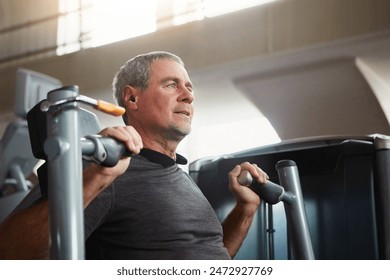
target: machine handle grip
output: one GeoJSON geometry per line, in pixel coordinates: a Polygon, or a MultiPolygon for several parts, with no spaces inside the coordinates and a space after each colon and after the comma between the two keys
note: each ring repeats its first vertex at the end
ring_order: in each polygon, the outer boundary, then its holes
{"type": "Polygon", "coordinates": [[[262,184],[259,183],[254,180],[249,171],[243,170],[240,174],[237,179],[240,184],[248,187],[256,193],[266,202],[270,204],[276,204],[281,201],[285,201],[290,202],[295,198],[285,191],[283,187],[277,184],[267,180],[266,183],[262,184]]]}
{"type": "Polygon", "coordinates": [[[127,150],[124,144],[120,141],[110,137],[103,137],[100,135],[89,135],[82,139],[82,146],[84,159],[93,161],[97,163],[107,167],[111,167],[115,166],[122,157],[126,157],[131,156],[131,152],[127,150]]]}

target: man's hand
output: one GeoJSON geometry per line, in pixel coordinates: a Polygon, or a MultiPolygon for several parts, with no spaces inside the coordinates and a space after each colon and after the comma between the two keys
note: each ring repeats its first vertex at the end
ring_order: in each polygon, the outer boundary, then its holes
{"type": "MultiPolygon", "coordinates": [[[[105,137],[109,137],[114,138],[120,141],[125,145],[126,149],[132,153],[137,154],[139,153],[143,146],[141,137],[138,133],[133,127],[129,126],[123,127],[111,127],[103,129],[99,134],[105,137]]],[[[116,166],[109,168],[100,166],[94,170],[105,175],[116,177],[124,173],[129,165],[130,159],[129,157],[123,157],[116,166]]]]}
{"type": "MultiPolygon", "coordinates": [[[[105,167],[92,162],[88,167],[84,169],[83,174],[84,198],[84,206],[86,206],[99,194],[115,180],[119,176],[123,174],[128,168],[130,161],[130,157],[124,157],[113,167],[105,167]]],[[[103,129],[99,134],[105,137],[111,137],[123,142],[125,146],[131,153],[138,154],[143,147],[142,139],[136,130],[130,126],[123,127],[111,127],[103,129]]]]}
{"type": "Polygon", "coordinates": [[[249,162],[245,162],[236,166],[229,174],[229,189],[237,199],[237,203],[242,205],[253,206],[256,210],[260,202],[260,197],[249,188],[240,184],[237,179],[240,174],[242,170],[246,170],[250,172],[254,180],[261,184],[265,183],[269,178],[267,174],[260,168],[255,164],[250,164],[249,162]]]}
{"type": "Polygon", "coordinates": [[[229,174],[229,188],[230,190],[236,198],[237,203],[228,216],[227,216],[222,225],[224,234],[223,242],[229,253],[232,258],[235,256],[247,234],[253,220],[253,218],[260,203],[260,197],[249,188],[240,184],[237,179],[242,170],[248,170],[254,179],[260,184],[264,183],[269,179],[268,175],[255,164],[251,164],[247,162],[241,164],[236,166],[229,174]]]}

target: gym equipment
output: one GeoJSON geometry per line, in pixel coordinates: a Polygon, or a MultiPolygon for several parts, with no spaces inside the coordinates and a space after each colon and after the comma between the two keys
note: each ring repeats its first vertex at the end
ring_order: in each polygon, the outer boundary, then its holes
{"type": "Polygon", "coordinates": [[[38,171],[40,184],[47,185],[49,203],[50,235],[51,239],[50,254],[50,259],[84,259],[85,255],[84,248],[84,229],[82,181],[83,157],[107,166],[114,166],[125,151],[124,145],[113,139],[96,135],[85,136],[81,134],[82,119],[89,119],[81,117],[89,112],[79,107],[80,103],[91,106],[108,114],[119,116],[124,113],[124,109],[112,104],[80,95],[77,86],[68,86],[53,90],[47,93],[47,98],[36,105],[27,115],[33,151],[36,157],[46,160],[41,173],[38,171]]]}
{"type": "Polygon", "coordinates": [[[294,259],[307,260],[314,260],[315,258],[312,246],[302,194],[297,166],[294,161],[288,160],[281,160],[276,165],[276,170],[278,171],[279,179],[281,186],[269,181],[263,184],[259,184],[255,182],[248,171],[242,171],[238,178],[239,183],[250,188],[260,195],[261,198],[266,202],[270,204],[276,204],[283,200],[285,208],[285,212],[287,219],[289,238],[291,241],[292,254],[294,259]]]}
{"type": "Polygon", "coordinates": [[[35,182],[31,179],[33,171],[39,160],[32,154],[28,129],[26,118],[27,113],[36,103],[45,98],[47,92],[61,86],[61,82],[54,78],[28,69],[20,68],[16,72],[16,86],[14,112],[16,118],[8,125],[0,141],[0,222],[2,222],[25,197],[34,186],[35,182]]]}
{"type": "MultiPolygon", "coordinates": [[[[226,188],[228,181],[226,175],[235,165],[246,161],[258,164],[269,176],[271,181],[283,186],[283,182],[279,179],[275,166],[280,160],[289,159],[294,161],[299,168],[299,176],[310,235],[315,258],[321,260],[390,259],[390,136],[375,134],[364,136],[328,136],[289,140],[276,144],[212,158],[198,160],[190,164],[189,171],[191,176],[211,203],[221,221],[225,218],[234,204],[234,198],[226,188]]],[[[288,203],[279,203],[275,204],[263,203],[260,206],[248,235],[236,257],[238,259],[294,259],[291,246],[292,241],[288,231],[286,212],[288,203]]]]}

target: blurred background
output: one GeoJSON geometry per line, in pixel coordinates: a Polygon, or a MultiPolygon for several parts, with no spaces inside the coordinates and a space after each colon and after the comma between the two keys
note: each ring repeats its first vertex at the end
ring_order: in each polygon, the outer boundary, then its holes
{"type": "MultiPolygon", "coordinates": [[[[33,70],[56,78],[66,85],[78,85],[82,94],[112,102],[111,87],[112,78],[122,64],[135,55],[155,50],[166,50],[179,55],[184,61],[195,85],[196,109],[192,134],[181,144],[179,151],[192,161],[205,156],[218,155],[278,142],[282,140],[325,135],[364,135],[374,133],[389,134],[390,99],[390,0],[249,0],[232,1],[220,0],[152,0],[136,1],[102,0],[0,0],[0,136],[14,117],[14,105],[16,70],[21,67],[33,70]]],[[[123,124],[121,119],[97,114],[102,126],[123,124]]]]}

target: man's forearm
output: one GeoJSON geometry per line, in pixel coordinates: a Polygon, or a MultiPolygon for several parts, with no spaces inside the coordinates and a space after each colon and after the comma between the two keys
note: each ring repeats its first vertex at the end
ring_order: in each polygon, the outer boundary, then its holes
{"type": "Polygon", "coordinates": [[[222,224],[223,228],[224,235],[223,242],[229,253],[232,258],[234,257],[240,248],[248,232],[253,220],[257,207],[247,206],[237,204],[226,218],[222,224]]]}
{"type": "Polygon", "coordinates": [[[0,226],[0,259],[48,259],[49,244],[48,229],[48,201],[43,201],[31,207],[15,214],[6,219],[0,226]]]}
{"type": "MultiPolygon", "coordinates": [[[[0,259],[49,259],[49,210],[48,201],[46,200],[35,204],[30,207],[23,210],[8,217],[0,226],[0,259]]],[[[83,186],[84,208],[109,185],[116,176],[110,176],[96,172],[96,168],[86,168],[83,173],[83,186]]]]}

